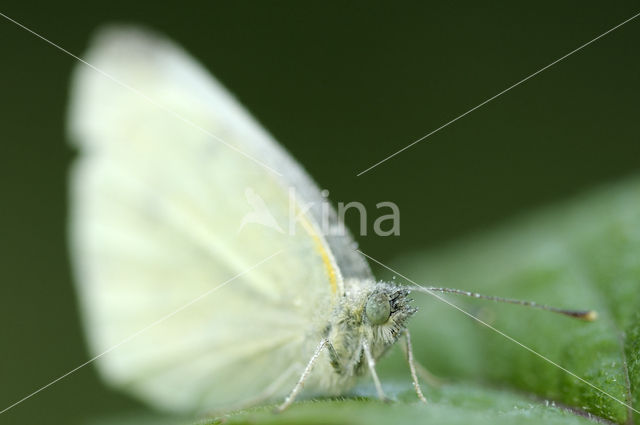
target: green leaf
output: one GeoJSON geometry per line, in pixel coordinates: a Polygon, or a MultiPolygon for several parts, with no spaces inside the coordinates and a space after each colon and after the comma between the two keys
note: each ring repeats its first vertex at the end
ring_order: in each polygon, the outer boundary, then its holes
{"type": "Polygon", "coordinates": [[[640,296],[640,181],[636,179],[619,185],[606,187],[596,192],[573,200],[433,252],[414,253],[395,262],[394,269],[418,283],[427,286],[448,286],[500,296],[526,299],[561,307],[580,309],[595,309],[599,315],[597,322],[589,323],[523,307],[446,296],[446,298],[607,393],[599,392],[569,374],[429,295],[417,295],[420,310],[411,325],[417,358],[435,373],[445,377],[498,384],[562,402],[619,423],[631,422],[634,412],[613,397],[640,410],[640,296]]]}
{"type": "Polygon", "coordinates": [[[501,391],[469,385],[447,385],[437,389],[431,389],[426,393],[431,401],[428,405],[416,401],[415,393],[404,384],[402,392],[396,395],[401,400],[390,403],[383,403],[371,398],[351,398],[343,400],[330,400],[306,401],[298,403],[284,413],[274,414],[271,407],[255,409],[201,422],[197,425],[232,424],[284,424],[317,425],[324,424],[383,425],[403,423],[408,424],[472,424],[476,425],[525,424],[593,424],[594,422],[573,412],[536,400],[516,395],[512,392],[501,391]]]}

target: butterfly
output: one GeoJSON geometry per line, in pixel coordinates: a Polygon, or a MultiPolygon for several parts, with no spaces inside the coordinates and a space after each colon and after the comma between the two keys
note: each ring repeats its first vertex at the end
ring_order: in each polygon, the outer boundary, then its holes
{"type": "MultiPolygon", "coordinates": [[[[408,368],[418,398],[424,401],[417,376],[407,323],[416,310],[411,304],[409,287],[376,280],[349,232],[308,174],[212,75],[173,42],[149,30],[116,25],[101,30],[93,40],[84,64],[79,64],[73,75],[69,119],[69,135],[79,152],[71,173],[70,242],[77,290],[88,342],[103,380],[161,409],[180,412],[224,411],[277,400],[281,411],[290,406],[303,389],[306,397],[344,394],[360,376],[370,373],[380,399],[386,396],[376,373],[376,361],[400,339],[407,352],[408,368]]],[[[425,291],[447,292],[529,305],[533,303],[502,299],[445,288],[421,288],[425,291]]],[[[558,311],[589,320],[591,312],[558,311]]]]}

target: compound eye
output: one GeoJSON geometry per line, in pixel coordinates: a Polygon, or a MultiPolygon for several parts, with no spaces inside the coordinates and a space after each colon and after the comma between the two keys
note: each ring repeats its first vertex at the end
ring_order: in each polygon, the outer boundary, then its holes
{"type": "Polygon", "coordinates": [[[370,295],[365,306],[365,314],[371,324],[376,325],[380,325],[386,323],[390,316],[391,308],[388,296],[385,293],[377,292],[370,295]]]}

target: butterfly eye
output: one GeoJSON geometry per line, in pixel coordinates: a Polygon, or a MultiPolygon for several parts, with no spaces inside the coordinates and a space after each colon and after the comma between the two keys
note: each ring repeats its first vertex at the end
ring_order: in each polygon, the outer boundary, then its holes
{"type": "Polygon", "coordinates": [[[370,323],[374,325],[380,325],[385,323],[389,319],[391,310],[390,302],[388,297],[385,293],[379,292],[375,292],[369,296],[365,308],[365,314],[370,323]]]}

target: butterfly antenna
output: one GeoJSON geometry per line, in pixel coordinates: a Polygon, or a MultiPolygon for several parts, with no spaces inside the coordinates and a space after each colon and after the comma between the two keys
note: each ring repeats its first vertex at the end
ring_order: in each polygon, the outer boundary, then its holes
{"type": "Polygon", "coordinates": [[[593,321],[597,319],[597,312],[593,310],[575,310],[563,309],[541,304],[531,301],[520,300],[500,297],[480,294],[452,288],[432,287],[416,287],[411,290],[426,293],[430,293],[435,292],[461,295],[473,298],[518,305],[539,309],[552,312],[586,321],[593,321]]]}

